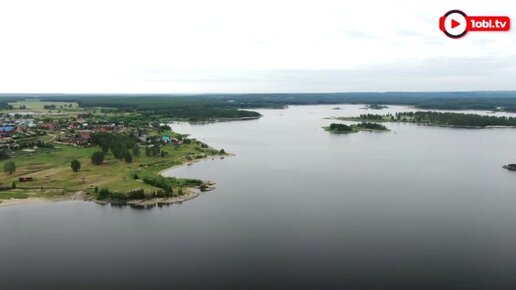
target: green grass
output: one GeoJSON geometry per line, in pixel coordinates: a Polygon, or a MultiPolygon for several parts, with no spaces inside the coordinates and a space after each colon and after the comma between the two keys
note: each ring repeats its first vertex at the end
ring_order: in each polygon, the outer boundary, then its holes
{"type": "Polygon", "coordinates": [[[57,108],[51,111],[57,112],[58,110],[65,111],[76,111],[80,108],[76,102],[58,102],[40,101],[36,99],[30,99],[9,103],[9,105],[13,105],[14,109],[8,111],[14,113],[17,111],[29,111],[37,113],[45,113],[50,110],[44,108],[45,105],[55,105],[57,108]],[[25,109],[20,109],[19,110],[20,106],[25,106],[25,109]],[[69,105],[73,105],[70,109],[69,105]],[[59,107],[63,106],[63,108],[59,107]]]}
{"type": "MultiPolygon", "coordinates": [[[[101,149],[97,147],[91,148],[83,148],[61,145],[62,151],[47,153],[38,153],[31,156],[23,156],[11,159],[16,162],[17,170],[14,174],[0,173],[0,179],[3,185],[9,185],[15,181],[18,188],[28,191],[28,196],[41,197],[50,197],[63,195],[82,190],[92,193],[95,187],[102,188],[108,188],[112,191],[126,192],[135,189],[143,189],[150,192],[158,189],[142,182],[142,177],[154,175],[160,171],[189,161],[187,156],[209,155],[217,152],[210,148],[202,148],[196,144],[184,144],[177,147],[173,145],[166,145],[161,148],[169,153],[166,157],[151,156],[145,156],[145,151],[142,147],[140,157],[134,157],[133,162],[129,163],[114,158],[111,154],[107,155],[102,165],[93,165],[90,160],[92,153],[101,149]],[[82,166],[79,172],[74,173],[70,167],[70,162],[74,159],[80,160],[82,166]],[[34,177],[34,182],[18,182],[18,177],[34,177]],[[134,174],[138,175],[140,179],[133,179],[134,174]]],[[[3,191],[0,199],[11,198],[10,196],[16,193],[9,191],[3,191]]],[[[185,181],[177,179],[176,185],[181,186],[185,181]]],[[[3,169],[3,164],[7,161],[1,161],[0,169],[3,169]]]]}
{"type": "Polygon", "coordinates": [[[3,199],[25,199],[29,197],[30,196],[27,192],[18,190],[11,190],[9,191],[0,191],[0,200],[3,199]]]}

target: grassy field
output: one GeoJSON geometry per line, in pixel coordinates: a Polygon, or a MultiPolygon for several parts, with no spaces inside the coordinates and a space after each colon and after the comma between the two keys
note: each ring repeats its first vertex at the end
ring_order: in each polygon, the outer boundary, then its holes
{"type": "Polygon", "coordinates": [[[50,110],[44,108],[45,105],[55,105],[56,109],[51,111],[56,111],[60,110],[65,111],[79,111],[79,105],[75,102],[56,102],[40,101],[36,99],[30,99],[14,102],[8,104],[14,106],[13,110],[8,111],[14,113],[20,111],[26,112],[28,111],[36,113],[45,113],[50,110]],[[19,108],[25,106],[25,107],[21,109],[19,108]]]}
{"type": "Polygon", "coordinates": [[[141,157],[134,157],[132,164],[115,158],[108,153],[102,165],[92,165],[90,158],[92,153],[101,149],[97,147],[89,148],[80,148],[72,146],[60,145],[61,151],[46,153],[38,153],[31,156],[18,157],[10,159],[16,163],[17,171],[10,175],[2,171],[5,161],[0,162],[0,182],[0,186],[8,186],[15,182],[18,189],[5,191],[0,191],[0,199],[36,197],[55,197],[82,191],[93,193],[95,187],[102,188],[108,188],[113,191],[125,192],[135,189],[142,189],[153,192],[156,188],[142,182],[143,177],[157,174],[161,170],[184,163],[190,160],[217,153],[218,152],[210,148],[203,148],[196,144],[183,144],[179,146],[171,145],[166,145],[161,148],[169,153],[166,157],[153,156],[145,156],[145,150],[141,147],[141,157]],[[75,159],[79,160],[82,166],[79,172],[73,172],[70,167],[70,162],[75,159]],[[30,182],[18,182],[18,177],[30,177],[35,179],[30,182]],[[134,174],[138,175],[140,179],[133,179],[134,174]]]}

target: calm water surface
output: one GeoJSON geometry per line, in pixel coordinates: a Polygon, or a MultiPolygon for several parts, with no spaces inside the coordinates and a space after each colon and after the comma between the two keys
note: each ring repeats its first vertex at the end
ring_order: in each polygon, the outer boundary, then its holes
{"type": "Polygon", "coordinates": [[[174,129],[232,153],[235,157],[207,161],[169,171],[166,175],[207,179],[217,182],[217,189],[184,204],[144,210],[106,206],[77,201],[7,207],[0,207],[0,289],[327,289],[516,289],[516,175],[501,168],[503,164],[516,161],[516,129],[455,129],[391,123],[385,124],[393,131],[379,133],[363,132],[346,135],[332,135],[320,128],[332,122],[324,117],[414,110],[406,107],[394,107],[378,111],[364,111],[353,105],[340,105],[341,110],[333,110],[333,106],[295,106],[285,110],[259,110],[265,117],[254,121],[217,123],[204,125],[172,124],[174,129]]]}

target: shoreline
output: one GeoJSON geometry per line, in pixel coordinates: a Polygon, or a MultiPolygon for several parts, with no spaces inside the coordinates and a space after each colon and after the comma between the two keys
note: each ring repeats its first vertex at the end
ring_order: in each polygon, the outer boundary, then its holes
{"type": "Polygon", "coordinates": [[[229,153],[224,154],[226,155],[214,155],[208,156],[201,158],[188,161],[182,164],[175,165],[159,171],[155,174],[165,177],[167,177],[168,176],[163,176],[163,173],[167,171],[186,166],[191,166],[197,163],[203,162],[211,159],[212,160],[220,159],[221,160],[227,157],[232,157],[236,155],[229,153]]]}
{"type": "Polygon", "coordinates": [[[136,200],[124,201],[124,202],[113,200],[89,200],[99,205],[129,206],[136,207],[145,207],[150,208],[156,206],[179,204],[183,203],[183,202],[191,200],[201,195],[201,191],[191,188],[186,188],[187,193],[181,196],[172,197],[166,198],[155,198],[136,200]]]}
{"type": "MultiPolygon", "coordinates": [[[[181,196],[165,198],[154,198],[138,200],[133,200],[125,202],[101,201],[85,198],[86,193],[82,191],[75,192],[75,193],[63,196],[52,198],[34,197],[30,197],[22,199],[10,199],[0,200],[0,207],[18,206],[23,205],[45,203],[51,203],[65,201],[73,201],[73,200],[89,202],[94,202],[100,205],[123,205],[139,207],[150,207],[164,205],[180,204],[184,202],[197,198],[203,192],[211,191],[215,189],[215,183],[211,181],[202,181],[207,187],[203,190],[196,188],[189,187],[184,189],[187,193],[181,196]]],[[[236,155],[227,152],[225,155],[214,155],[190,161],[164,169],[156,173],[157,175],[162,176],[164,172],[186,166],[192,166],[193,164],[208,160],[223,159],[227,157],[231,157],[236,155]]]]}
{"type": "Polygon", "coordinates": [[[50,203],[66,201],[88,201],[84,199],[85,192],[79,191],[72,194],[67,195],[53,198],[35,197],[31,197],[20,199],[10,199],[0,200],[0,207],[17,206],[22,205],[33,204],[46,203],[50,203]]]}

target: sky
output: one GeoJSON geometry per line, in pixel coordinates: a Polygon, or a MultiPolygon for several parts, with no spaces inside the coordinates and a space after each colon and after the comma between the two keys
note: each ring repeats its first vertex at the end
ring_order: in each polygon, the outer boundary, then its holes
{"type": "Polygon", "coordinates": [[[413,1],[363,0],[358,1],[330,0],[305,1],[301,0],[194,0],[142,1],[120,0],[0,0],[0,93],[230,93],[411,91],[516,90],[516,30],[505,32],[471,32],[461,39],[449,39],[438,28],[438,18],[451,9],[459,9],[471,16],[503,15],[516,18],[516,0],[413,1]]]}

